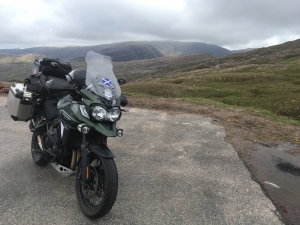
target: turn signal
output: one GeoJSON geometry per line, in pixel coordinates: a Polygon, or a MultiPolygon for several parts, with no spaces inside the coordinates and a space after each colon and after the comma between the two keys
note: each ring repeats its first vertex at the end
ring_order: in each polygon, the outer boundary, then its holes
{"type": "Polygon", "coordinates": [[[89,179],[89,169],[90,168],[86,167],[86,179],[89,179]]]}

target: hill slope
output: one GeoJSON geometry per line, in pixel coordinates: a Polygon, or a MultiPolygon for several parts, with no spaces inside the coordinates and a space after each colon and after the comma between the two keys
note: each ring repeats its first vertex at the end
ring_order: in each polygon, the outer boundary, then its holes
{"type": "Polygon", "coordinates": [[[44,56],[36,54],[31,54],[13,55],[0,53],[0,81],[13,81],[15,80],[22,81],[31,74],[32,65],[35,58],[43,58],[44,56]]]}
{"type": "MultiPolygon", "coordinates": [[[[202,58],[201,60],[199,55],[189,56],[190,58],[181,57],[182,62],[187,61],[191,63],[181,63],[176,67],[171,66],[176,60],[165,65],[163,73],[160,72],[162,66],[158,65],[137,74],[134,67],[128,67],[127,75],[132,80],[137,80],[136,82],[126,84],[121,89],[128,94],[169,98],[179,98],[196,103],[204,103],[229,105],[233,107],[238,107],[254,109],[267,115],[274,114],[285,116],[300,121],[300,44],[300,40],[298,40],[266,48],[257,49],[246,53],[240,53],[218,58],[202,58]],[[148,82],[141,82],[144,78],[148,82]]],[[[143,65],[145,69],[153,62],[149,60],[147,65],[143,65]]]]}
{"type": "Polygon", "coordinates": [[[279,45],[263,48],[241,53],[232,54],[228,56],[214,58],[208,55],[191,55],[176,57],[164,57],[157,59],[139,61],[123,62],[114,63],[114,70],[116,74],[127,78],[131,81],[138,80],[138,81],[145,80],[149,80],[158,78],[179,76],[185,73],[195,73],[216,70],[221,70],[218,72],[227,71],[236,71],[248,66],[268,65],[271,68],[279,68],[280,63],[284,64],[288,60],[298,59],[300,56],[300,40],[289,42],[279,45]]]}

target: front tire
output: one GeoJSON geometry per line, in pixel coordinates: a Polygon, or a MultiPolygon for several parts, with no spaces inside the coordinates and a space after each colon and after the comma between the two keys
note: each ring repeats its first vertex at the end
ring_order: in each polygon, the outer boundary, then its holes
{"type": "Polygon", "coordinates": [[[81,160],[78,166],[76,184],[75,182],[76,194],[77,198],[80,208],[85,215],[91,218],[99,218],[105,216],[111,209],[115,201],[117,195],[118,185],[118,180],[117,169],[115,163],[113,159],[108,159],[102,158],[92,154],[91,157],[91,179],[89,183],[84,185],[81,181],[81,160]]]}

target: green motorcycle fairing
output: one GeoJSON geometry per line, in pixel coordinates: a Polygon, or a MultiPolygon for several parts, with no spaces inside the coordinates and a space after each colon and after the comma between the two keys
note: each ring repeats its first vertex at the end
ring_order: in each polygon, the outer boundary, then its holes
{"type": "MultiPolygon", "coordinates": [[[[63,107],[58,107],[58,112],[62,119],[66,121],[68,123],[72,125],[77,127],[78,124],[83,123],[84,123],[90,126],[103,135],[109,137],[115,137],[117,131],[116,126],[116,122],[103,121],[99,122],[95,122],[88,118],[82,115],[81,111],[79,107],[81,105],[74,101],[70,100],[68,104],[64,104],[63,107]]],[[[97,96],[84,89],[80,91],[82,96],[83,101],[85,104],[86,111],[88,112],[91,104],[103,104],[98,98],[97,96]]],[[[120,100],[117,100],[116,105],[116,106],[119,104],[120,100]]]]}

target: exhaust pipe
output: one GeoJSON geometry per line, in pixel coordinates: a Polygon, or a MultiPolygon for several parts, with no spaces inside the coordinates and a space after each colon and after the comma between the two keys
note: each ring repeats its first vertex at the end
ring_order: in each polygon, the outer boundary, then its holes
{"type": "Polygon", "coordinates": [[[72,170],[77,170],[77,166],[76,166],[79,159],[80,159],[81,153],[81,149],[79,148],[75,149],[73,149],[72,152],[72,156],[70,168],[72,170]]]}
{"type": "Polygon", "coordinates": [[[77,152],[74,148],[72,151],[72,156],[70,168],[72,170],[76,169],[75,168],[76,161],[75,163],[76,159],[77,152]]]}

